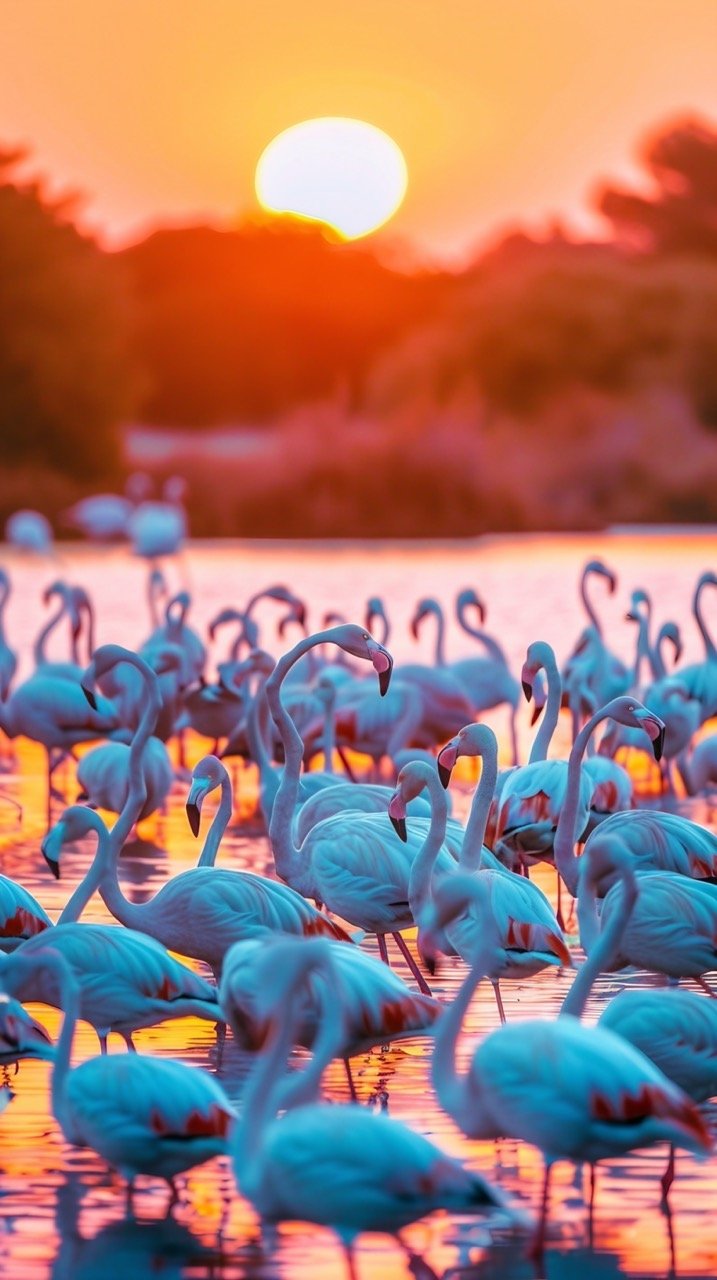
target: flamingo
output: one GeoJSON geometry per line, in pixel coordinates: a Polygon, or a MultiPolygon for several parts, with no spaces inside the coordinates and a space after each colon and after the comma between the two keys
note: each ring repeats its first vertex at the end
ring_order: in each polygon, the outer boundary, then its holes
{"type": "Polygon", "coordinates": [[[705,660],[699,663],[695,663],[677,670],[675,674],[687,688],[689,694],[700,703],[702,723],[717,715],[717,648],[705,622],[702,610],[702,595],[706,586],[717,586],[717,575],[710,570],[700,575],[695,588],[692,606],[694,616],[705,646],[705,660]]]}
{"type": "Polygon", "coordinates": [[[717,734],[711,734],[698,742],[689,756],[680,760],[679,767],[688,795],[692,796],[698,793],[712,791],[717,787],[717,734]]]}
{"type": "MultiPolygon", "coordinates": [[[[15,985],[16,960],[19,955],[30,955],[47,944],[64,954],[81,986],[81,1016],[94,1026],[104,1053],[109,1032],[117,1031],[132,1049],[132,1031],[170,1018],[195,1016],[216,1022],[219,1016],[216,988],[186,967],[146,934],[105,925],[80,924],[76,922],[96,885],[87,877],[68,902],[55,926],[45,917],[37,928],[24,939],[12,939],[17,944],[11,956],[0,960],[0,971],[6,988],[21,997],[54,1003],[55,987],[28,990],[15,985]]],[[[80,805],[69,808],[42,843],[42,851],[49,868],[59,877],[60,857],[63,845],[95,831],[100,842],[108,842],[110,836],[100,816],[80,805]]]]}
{"type": "MultiPolygon", "coordinates": [[[[311,648],[324,643],[335,643],[356,656],[370,659],[378,672],[381,691],[388,688],[392,666],[390,654],[363,630],[349,623],[308,635],[278,661],[265,687],[269,706],[284,746],[285,765],[281,783],[273,802],[269,832],[278,875],[307,895],[321,902],[341,918],[378,937],[381,958],[388,963],[385,935],[390,932],[423,993],[430,994],[427,984],[399,932],[414,923],[407,896],[411,862],[425,829],[418,818],[413,825],[415,834],[406,846],[385,823],[382,814],[351,811],[335,815],[311,827],[300,847],[296,842],[293,825],[303,752],[303,742],[281,699],[281,686],[291,666],[311,648]]],[[[441,864],[446,870],[452,859],[447,849],[441,853],[441,864]]]]}
{"type": "Polygon", "coordinates": [[[112,541],[127,537],[129,518],[137,503],[149,497],[150,479],[145,473],[133,473],[127,479],[124,496],[110,493],[93,494],[76,502],[64,514],[65,522],[78,529],[89,539],[96,542],[112,541]]]}
{"type": "Polygon", "coordinates": [[[10,515],[5,524],[5,540],[11,545],[24,551],[31,551],[49,555],[53,549],[53,535],[52,528],[46,517],[42,513],[32,509],[20,509],[10,515]]]}
{"type": "MultiPolygon", "coordinates": [[[[536,641],[529,646],[521,674],[522,684],[527,697],[531,696],[535,678],[541,669],[545,671],[548,687],[548,696],[543,718],[531,750],[528,764],[509,771],[505,776],[495,803],[496,812],[492,824],[492,846],[499,859],[510,866],[517,862],[523,866],[535,860],[552,860],[554,838],[567,784],[567,767],[563,760],[547,759],[547,750],[558,720],[561,697],[561,681],[552,648],[546,642],[536,641]]],[[[587,823],[592,789],[589,777],[581,774],[579,797],[579,820],[583,829],[587,823]]]]}
{"type": "Polygon", "coordinates": [[[28,938],[35,936],[52,926],[52,921],[43,908],[29,891],[20,884],[6,876],[0,876],[0,951],[8,952],[13,950],[28,938]]]}
{"type": "MultiPolygon", "coordinates": [[[[351,1095],[355,1100],[356,1094],[349,1058],[391,1041],[431,1032],[444,1007],[433,997],[415,993],[387,966],[361,950],[327,939],[332,964],[340,975],[340,986],[334,997],[342,1000],[341,1019],[345,1037],[335,1052],[344,1059],[351,1095]]],[[[270,1012],[267,1002],[277,962],[288,962],[292,967],[303,964],[302,953],[312,940],[276,935],[271,938],[255,938],[234,944],[226,954],[219,990],[219,1002],[222,1014],[242,1049],[257,1051],[264,1046],[270,1012]]],[[[321,1017],[326,1000],[318,986],[325,976],[318,970],[302,993],[301,1015],[296,1024],[296,1042],[308,1048],[313,1046],[320,1031],[321,1017]]]]}
{"type": "MultiPolygon", "coordinates": [[[[507,871],[482,844],[489,806],[497,774],[497,741],[488,726],[474,724],[465,727],[438,755],[440,775],[422,761],[412,762],[403,767],[387,812],[401,837],[406,833],[406,803],[426,789],[432,805],[431,827],[421,850],[414,859],[409,882],[409,900],[413,916],[420,928],[431,901],[433,867],[445,835],[447,808],[441,780],[446,784],[459,755],[481,756],[484,762],[480,785],[475,793],[461,851],[457,872],[473,871],[489,888],[490,906],[501,943],[500,965],[489,971],[501,1021],[506,1021],[499,985],[500,978],[525,978],[551,964],[571,965],[570,955],[550,904],[536,884],[507,871]]],[[[455,920],[448,935],[452,952],[470,961],[480,943],[481,921],[472,913],[455,920]]]]}
{"type": "Polygon", "coordinates": [[[149,736],[160,705],[156,675],[139,656],[114,644],[98,648],[85,675],[84,687],[89,698],[94,698],[94,682],[119,661],[131,662],[143,675],[147,691],[142,719],[132,742],[129,759],[130,784],[126,804],[112,831],[112,840],[99,840],[95,858],[82,885],[96,885],[108,909],[122,924],[153,936],[172,951],[206,961],[218,976],[224,955],[229,946],[239,939],[269,930],[315,934],[346,939],[346,934],[289,887],[248,872],[201,867],[186,870],[164,884],[152,898],[141,904],[131,903],[122,893],[117,874],[118,855],[123,842],[145,799],[141,763],[143,746],[149,736]]]}
{"type": "Polygon", "coordinates": [[[510,727],[513,765],[517,765],[519,759],[516,716],[520,700],[520,684],[510,671],[504,651],[495,639],[468,622],[466,615],[468,608],[476,608],[482,626],[485,620],[485,606],[473,589],[469,588],[458,593],[456,600],[456,617],[464,632],[482,643],[488,652],[486,656],[465,658],[452,663],[450,667],[468,692],[476,716],[486,710],[504,703],[510,708],[510,727]]]}
{"type": "MultiPolygon", "coordinates": [[[[705,997],[686,990],[625,990],[612,999],[601,1015],[598,1024],[614,1032],[635,1046],[696,1103],[701,1103],[717,1094],[717,1060],[715,1054],[717,1039],[717,1005],[705,997]]],[[[675,1149],[671,1146],[668,1164],[661,1180],[663,1199],[667,1198],[675,1173],[675,1149]]]]}
{"type": "Polygon", "coordinates": [[[664,1140],[700,1153],[711,1150],[711,1138],[693,1102],[632,1045],[604,1027],[584,1026],[579,1019],[592,983],[614,949],[633,900],[634,874],[626,867],[622,909],[580,970],[556,1020],[531,1020],[503,1025],[483,1039],[474,1050],[467,1071],[459,1072],[455,1059],[456,1043],[467,1007],[499,944],[491,918],[487,886],[480,878],[456,877],[437,888],[435,918],[419,940],[419,946],[428,961],[434,953],[436,933],[472,900],[480,908],[485,925],[483,943],[457,995],[437,1028],[432,1066],[433,1084],[441,1105],[469,1138],[518,1137],[540,1148],[545,1162],[541,1217],[530,1251],[538,1261],[543,1256],[549,1201],[549,1183],[552,1166],[559,1159],[593,1162],[664,1140]]]}
{"type": "Polygon", "coordinates": [[[445,660],[444,644],[445,622],[443,611],[438,601],[429,596],[418,601],[410,626],[414,639],[418,638],[421,623],[426,616],[433,616],[436,620],[436,641],[434,666],[416,663],[402,664],[396,671],[397,678],[418,686],[421,691],[423,703],[422,730],[430,745],[456,733],[461,726],[473,718],[473,707],[466,687],[445,660]]]}
{"type": "Polygon", "coordinates": [[[199,635],[185,621],[192,602],[188,591],[180,591],[169,599],[165,609],[165,622],[155,629],[140,648],[140,655],[148,660],[152,651],[158,647],[162,648],[166,643],[178,646],[184,655],[183,678],[186,684],[201,678],[205,667],[207,654],[206,649],[199,635]]]}
{"type": "Polygon", "coordinates": [[[135,554],[151,560],[161,556],[172,555],[181,550],[187,531],[187,520],[183,499],[186,489],[186,483],[182,477],[170,477],[165,483],[161,500],[146,500],[139,503],[128,518],[127,529],[135,554]]]}
{"type": "Polygon", "coordinates": [[[58,796],[52,784],[53,773],[60,760],[53,758],[54,751],[60,748],[62,759],[67,751],[76,744],[109,735],[119,727],[120,721],[115,705],[106,698],[96,697],[93,707],[89,705],[80,684],[66,678],[45,673],[41,670],[19,685],[5,702],[0,705],[0,727],[9,738],[23,735],[42,745],[47,752],[47,815],[48,829],[51,823],[51,801],[58,796]]]}
{"type": "MultiPolygon", "coordinates": [[[[343,1043],[342,1001],[324,1010],[321,1037],[316,1041],[311,1066],[289,1084],[281,1077],[289,1051],[296,1038],[296,1021],[300,1014],[299,994],[311,969],[332,962],[321,941],[304,946],[300,964],[277,962],[270,972],[273,1013],[269,1020],[266,1049],[256,1062],[244,1092],[242,1115],[231,1139],[236,1184],[266,1222],[297,1220],[333,1227],[345,1246],[351,1280],[357,1279],[352,1243],[363,1230],[397,1233],[401,1228],[441,1206],[462,1213],[484,1212],[492,1207],[507,1211],[507,1203],[498,1189],[398,1121],[354,1105],[327,1105],[314,1101],[323,1069],[343,1043]],[[281,1119],[274,1118],[279,1108],[289,1108],[281,1119]]],[[[322,989],[334,988],[339,979],[336,969],[322,989]]]]}
{"type": "Polygon", "coordinates": [[[17,954],[15,961],[24,983],[54,984],[59,991],[58,1002],[63,1011],[62,1028],[57,1042],[51,1089],[53,1112],[66,1140],[76,1146],[90,1147],[127,1179],[128,1208],[131,1204],[134,1180],[139,1173],[165,1178],[172,1190],[172,1200],[176,1199],[175,1176],[226,1151],[229,1129],[236,1114],[219,1083],[198,1067],[138,1054],[93,1057],[71,1070],[70,1061],[75,1028],[80,1011],[80,994],[72,972],[61,953],[48,946],[31,955],[17,954]]]}
{"type": "MultiPolygon", "coordinates": [[[[77,780],[81,788],[81,799],[96,807],[118,814],[122,811],[129,792],[129,745],[112,741],[96,747],[82,757],[77,769],[77,780]]],[[[144,745],[141,761],[146,798],[136,820],[140,821],[164,806],[173,784],[174,772],[166,745],[159,738],[151,736],[144,745]]]]}
{"type": "Polygon", "coordinates": [[[573,662],[578,658],[588,658],[588,682],[599,704],[626,691],[630,682],[630,674],[621,659],[611,652],[604,643],[602,626],[588,593],[588,583],[591,577],[601,577],[607,584],[609,594],[613,595],[617,585],[617,577],[601,560],[590,560],[583,568],[580,581],[580,595],[589,623],[588,628],[584,630],[572,654],[564,666],[562,674],[563,683],[567,687],[573,662]]]}

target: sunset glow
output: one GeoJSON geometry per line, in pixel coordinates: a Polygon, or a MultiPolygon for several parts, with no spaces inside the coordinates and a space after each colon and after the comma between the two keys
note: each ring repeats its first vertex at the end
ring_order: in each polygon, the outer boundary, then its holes
{"type": "Polygon", "coordinates": [[[257,196],[263,208],[272,213],[291,214],[326,224],[346,239],[356,239],[369,234],[390,219],[402,203],[406,191],[408,178],[406,163],[400,148],[385,132],[366,122],[340,117],[325,117],[301,122],[283,131],[265,148],[257,166],[255,181],[257,196]]]}

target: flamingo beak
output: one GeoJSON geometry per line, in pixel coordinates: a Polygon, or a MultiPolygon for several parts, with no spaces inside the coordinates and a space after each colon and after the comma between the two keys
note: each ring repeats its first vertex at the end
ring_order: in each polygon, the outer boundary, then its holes
{"type": "Polygon", "coordinates": [[[531,700],[533,693],[533,688],[531,683],[527,679],[522,679],[521,682],[523,692],[525,697],[527,701],[531,700]]]}
{"type": "Polygon", "coordinates": [[[60,880],[60,866],[59,855],[63,841],[62,824],[58,823],[44,838],[41,844],[41,850],[44,860],[56,880],[60,880]]]}
{"type": "Polygon", "coordinates": [[[81,687],[89,705],[93,711],[97,711],[97,701],[95,693],[93,689],[84,683],[82,682],[81,687]]]}
{"type": "Polygon", "coordinates": [[[389,803],[388,814],[395,831],[403,843],[407,843],[406,809],[406,805],[400,794],[394,793],[389,803]]]}
{"type": "Polygon", "coordinates": [[[541,713],[541,709],[537,706],[535,706],[531,718],[531,727],[536,723],[539,718],[541,713]]]}
{"type": "Polygon", "coordinates": [[[653,753],[656,761],[660,761],[663,755],[666,727],[664,724],[659,731],[657,737],[652,741],[653,749],[653,753]]]}
{"type": "Polygon", "coordinates": [[[199,805],[195,802],[187,801],[185,808],[190,828],[194,837],[198,837],[200,828],[200,810],[199,805]]]}
{"type": "Polygon", "coordinates": [[[437,769],[439,777],[444,789],[448,787],[457,758],[458,752],[457,745],[452,741],[445,745],[438,754],[437,759],[437,769]]]}
{"type": "Polygon", "coordinates": [[[370,656],[374,668],[378,675],[380,696],[384,697],[389,688],[393,666],[393,659],[385,648],[372,640],[369,645],[370,656]]]}

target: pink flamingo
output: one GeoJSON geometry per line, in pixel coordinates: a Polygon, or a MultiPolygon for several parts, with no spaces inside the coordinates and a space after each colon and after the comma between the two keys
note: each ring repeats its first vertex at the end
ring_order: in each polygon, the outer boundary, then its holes
{"type": "Polygon", "coordinates": [[[556,1021],[534,1020],[503,1025],[479,1042],[466,1071],[460,1074],[455,1061],[456,1043],[467,1007],[499,944],[489,909],[487,889],[483,881],[458,876],[438,887],[435,919],[418,942],[423,954],[433,955],[436,934],[471,900],[481,908],[485,929],[483,943],[471,969],[437,1029],[432,1068],[433,1082],[441,1105],[470,1138],[518,1137],[540,1148],[545,1160],[541,1216],[531,1252],[538,1261],[543,1256],[549,1203],[549,1183],[552,1166],[559,1159],[593,1162],[665,1140],[698,1152],[711,1150],[711,1138],[694,1104],[638,1050],[610,1030],[582,1025],[579,1019],[593,980],[613,951],[634,898],[634,874],[626,867],[622,909],[578,974],[556,1021]]]}
{"type": "MultiPolygon", "coordinates": [[[[490,908],[501,943],[500,962],[489,974],[494,989],[501,1023],[506,1019],[499,986],[500,978],[524,978],[551,964],[571,965],[570,955],[550,905],[540,890],[528,880],[505,870],[482,844],[489,803],[497,773],[497,745],[494,734],[486,725],[470,725],[438,754],[444,777],[460,754],[482,756],[484,761],[480,784],[474,798],[458,865],[459,873],[471,870],[488,888],[490,908]]],[[[388,812],[392,822],[402,837],[406,834],[406,804],[425,788],[430,796],[432,808],[431,826],[423,846],[413,862],[409,884],[409,898],[412,914],[420,928],[432,900],[434,863],[443,843],[447,816],[445,793],[435,769],[418,760],[402,768],[388,812]]],[[[447,934],[452,952],[470,961],[480,943],[482,920],[470,912],[454,920],[447,934]]]]}
{"type": "MultiPolygon", "coordinates": [[[[544,714],[527,763],[507,773],[496,801],[496,811],[492,826],[492,846],[500,861],[512,864],[526,865],[537,860],[552,860],[554,838],[567,784],[567,767],[564,760],[547,759],[548,747],[558,720],[561,698],[561,682],[552,648],[546,642],[536,641],[529,646],[521,677],[526,697],[530,698],[538,671],[544,670],[547,678],[548,696],[544,714]]],[[[579,794],[579,820],[584,828],[587,823],[592,787],[588,775],[581,775],[579,794]]]]}
{"type": "Polygon", "coordinates": [[[134,1180],[139,1173],[165,1178],[172,1189],[172,1200],[176,1199],[175,1176],[226,1151],[228,1132],[236,1114],[219,1083],[198,1067],[139,1054],[93,1057],[71,1070],[70,1061],[75,1027],[79,1012],[79,990],[64,956],[47,946],[32,956],[16,955],[17,966],[25,970],[24,980],[31,982],[41,973],[40,982],[59,985],[59,1003],[63,1010],[63,1024],[57,1044],[51,1089],[53,1112],[67,1141],[78,1147],[90,1147],[127,1179],[127,1200],[130,1208],[134,1180]]]}
{"type": "Polygon", "coordinates": [[[124,840],[145,799],[141,761],[142,751],[158,713],[160,698],[155,674],[137,655],[114,644],[99,647],[86,673],[83,687],[92,699],[94,681],[121,660],[134,664],[144,677],[147,693],[142,719],[131,744],[129,773],[130,783],[127,801],[108,841],[99,840],[96,856],[83,883],[96,885],[108,909],[122,924],[151,935],[171,950],[205,961],[219,975],[224,954],[232,943],[252,934],[275,930],[346,938],[346,934],[289,887],[252,873],[203,866],[184,871],[162,886],[152,898],[141,904],[133,904],[123,895],[118,878],[118,857],[124,840]]]}
{"type": "MultiPolygon", "coordinates": [[[[339,997],[343,1003],[341,1014],[344,1038],[336,1053],[344,1059],[352,1099],[357,1097],[350,1066],[351,1057],[395,1040],[431,1032],[444,1007],[433,997],[415,993],[387,966],[361,950],[327,939],[331,955],[331,965],[337,969],[340,979],[339,997]]],[[[272,938],[256,938],[234,944],[226,955],[219,990],[221,1012],[241,1048],[258,1052],[265,1044],[270,1014],[269,996],[278,956],[292,967],[303,964],[302,953],[312,940],[276,935],[272,938]]],[[[296,1043],[311,1049],[320,1031],[321,1017],[326,1001],[319,984],[326,979],[323,970],[310,973],[310,981],[301,994],[301,1014],[295,1025],[296,1043]]]]}
{"type": "Polygon", "coordinates": [[[682,681],[691,697],[698,700],[701,710],[701,719],[703,723],[717,714],[717,647],[707,627],[702,610],[702,594],[706,586],[717,586],[717,574],[708,570],[700,576],[696,585],[693,598],[693,613],[705,647],[705,660],[699,663],[695,663],[677,670],[674,674],[682,681]]]}
{"type": "Polygon", "coordinates": [[[617,585],[617,577],[601,560],[593,560],[586,563],[582,571],[580,582],[580,595],[588,620],[588,626],[583,632],[572,654],[563,668],[562,676],[566,687],[569,681],[572,663],[577,659],[588,662],[588,682],[599,704],[626,691],[630,683],[630,674],[622,661],[608,649],[604,642],[602,626],[588,593],[588,583],[591,577],[599,576],[607,583],[609,594],[613,595],[617,585]]]}
{"type": "Polygon", "coordinates": [[[504,703],[510,708],[510,725],[513,765],[517,765],[519,759],[516,718],[520,697],[520,684],[509,669],[505,653],[497,641],[482,629],[485,618],[485,606],[474,590],[469,588],[459,592],[456,601],[456,617],[464,632],[482,643],[487,651],[487,655],[462,659],[451,663],[451,669],[467,690],[476,716],[484,711],[504,703]],[[469,607],[477,610],[481,625],[480,629],[469,623],[466,614],[469,607]]]}
{"type": "Polygon", "coordinates": [[[482,1178],[397,1121],[355,1105],[327,1105],[315,1101],[323,1069],[340,1049],[346,1035],[341,1024],[343,1001],[335,1001],[334,992],[340,980],[336,969],[321,990],[332,995],[325,1008],[311,1066],[288,1083],[283,1077],[285,1062],[295,1040],[298,997],[311,969],[325,967],[329,974],[332,956],[316,940],[304,948],[300,964],[277,960],[270,973],[273,1014],[269,1019],[265,1051],[257,1061],[245,1089],[242,1114],[231,1141],[237,1186],[267,1223],[295,1220],[333,1227],[345,1246],[351,1280],[357,1280],[353,1243],[363,1230],[398,1233],[401,1228],[440,1207],[469,1214],[496,1208],[508,1210],[503,1195],[482,1178]],[[288,1109],[280,1120],[275,1119],[278,1109],[288,1109]]]}
{"type": "MultiPolygon", "coordinates": [[[[278,874],[304,894],[321,902],[341,918],[378,937],[381,958],[388,963],[385,935],[390,932],[423,993],[430,994],[427,984],[399,931],[414,924],[407,896],[411,862],[425,831],[419,818],[415,820],[416,836],[405,846],[385,822],[382,814],[351,811],[334,815],[311,828],[300,847],[296,844],[293,825],[303,752],[303,742],[281,699],[282,684],[291,667],[311,648],[322,643],[335,643],[356,656],[372,661],[379,674],[380,687],[387,690],[392,666],[390,655],[363,630],[349,623],[306,637],[279,660],[265,687],[269,705],[284,745],[285,765],[281,784],[274,800],[269,831],[278,874]]],[[[452,861],[447,850],[441,854],[446,870],[452,861]]]]}
{"type": "MultiPolygon", "coordinates": [[[[703,1102],[717,1094],[717,1060],[714,1053],[717,1040],[717,1005],[703,996],[684,990],[626,990],[611,1000],[599,1019],[599,1025],[621,1036],[641,1051],[671,1080],[697,1103],[703,1102]]],[[[672,1144],[668,1164],[661,1180],[663,1195],[666,1199],[675,1176],[675,1148],[672,1144]]]]}

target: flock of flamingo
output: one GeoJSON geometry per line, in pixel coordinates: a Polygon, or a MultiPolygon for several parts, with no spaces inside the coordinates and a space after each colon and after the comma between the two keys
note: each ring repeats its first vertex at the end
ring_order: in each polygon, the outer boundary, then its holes
{"type": "Polygon", "coordinates": [[[526,1249],[541,1275],[550,1216],[549,1179],[555,1161],[595,1162],[659,1142],[670,1150],[660,1188],[666,1199],[675,1173],[675,1148],[708,1156],[713,1144],[700,1104],[717,1093],[717,1005],[707,977],[717,966],[717,836],[669,807],[672,794],[697,795],[717,784],[717,739],[707,724],[717,713],[717,651],[704,618],[704,595],[717,576],[703,573],[694,590],[694,618],[706,645],[703,661],[680,667],[680,632],[673,622],[656,628],[647,592],[633,592],[628,615],[636,627],[635,661],[626,664],[607,647],[591,592],[616,589],[613,572],[597,559],[586,564],[580,585],[588,622],[561,668],[549,644],[534,640],[516,679],[500,642],[484,630],[484,602],[470,589],[457,597],[457,617],[481,651],[456,663],[445,660],[443,610],[433,598],[418,601],[413,634],[432,617],[437,637],[434,663],[394,665],[388,611],[378,597],[367,601],[362,626],[331,615],[309,634],[305,603],[285,586],[272,586],[212,619],[210,638],[233,627],[231,650],[209,678],[205,643],[189,623],[189,592],[166,598],[161,571],[148,574],[152,632],[136,651],[94,641],[93,602],[83,588],[59,579],[44,594],[53,611],[34,644],[35,671],[20,683],[3,619],[12,584],[0,570],[0,728],[8,740],[24,736],[46,750],[47,828],[40,853],[59,879],[66,845],[91,835],[97,851],[56,922],[22,884],[0,875],[0,1063],[38,1057],[51,1063],[51,1109],[67,1143],[90,1148],[127,1180],[127,1213],[138,1175],[165,1178],[177,1197],[176,1176],[220,1154],[230,1155],[238,1191],[268,1224],[294,1220],[333,1227],[345,1250],[349,1274],[358,1275],[357,1237],[364,1232],[395,1233],[434,1210],[491,1216],[526,1236],[526,1249]],[[354,1056],[414,1035],[433,1037],[431,1079],[438,1103],[469,1139],[522,1139],[544,1156],[543,1197],[534,1219],[500,1187],[392,1116],[361,1103],[350,1063],[354,1056]],[[173,876],[148,900],[133,903],[122,890],[120,857],[138,822],[160,811],[176,786],[187,787],[186,814],[196,837],[208,795],[220,793],[197,866],[173,876]],[[136,1030],[188,1015],[215,1023],[219,1064],[228,1032],[252,1064],[237,1104],[215,1073],[134,1050],[136,1030]],[[234,806],[226,757],[258,770],[258,806],[274,861],[270,876],[215,864],[234,806]],[[558,1017],[522,1020],[504,1007],[505,988],[550,966],[577,968],[558,1017]],[[594,1026],[582,1020],[596,976],[629,966],[661,976],[664,987],[623,990],[594,1026]],[[495,1028],[475,1045],[466,1067],[456,1051],[466,1013],[484,978],[495,992],[495,1028]],[[301,638],[276,659],[259,645],[256,605],[272,599],[281,609],[280,636],[297,627],[301,638]],[[451,816],[451,778],[462,757],[477,758],[481,768],[465,826],[451,816]],[[660,760],[660,801],[639,808],[628,764],[637,750],[660,760]],[[448,1005],[431,994],[431,980],[442,955],[461,958],[464,978],[448,1005]],[[510,717],[512,765],[499,770],[497,737],[480,716],[504,704],[510,717]],[[527,763],[519,762],[516,714],[526,698],[540,720],[527,763]],[[324,1097],[321,1078],[333,1059],[344,1060],[350,1104],[324,1097]],[[101,1052],[71,1066],[77,1019],[94,1027],[101,1052]],[[21,1002],[41,1001],[63,1011],[57,1043],[21,1002]],[[557,910],[530,875],[537,862],[555,866],[557,910]],[[58,764],[77,759],[74,805],[56,785],[58,764]],[[97,892],[117,925],[83,923],[81,914],[97,892]],[[557,756],[554,735],[562,710],[573,727],[568,759],[557,756]],[[48,659],[48,638],[68,627],[68,660],[48,659]],[[200,738],[213,748],[189,771],[185,749],[200,738]],[[130,1052],[107,1052],[110,1033],[122,1035],[130,1052]],[[410,985],[390,965],[395,954],[408,966],[410,985]],[[366,935],[376,938],[379,959],[360,946],[366,935]],[[565,933],[575,908],[580,941],[565,933]]]}

